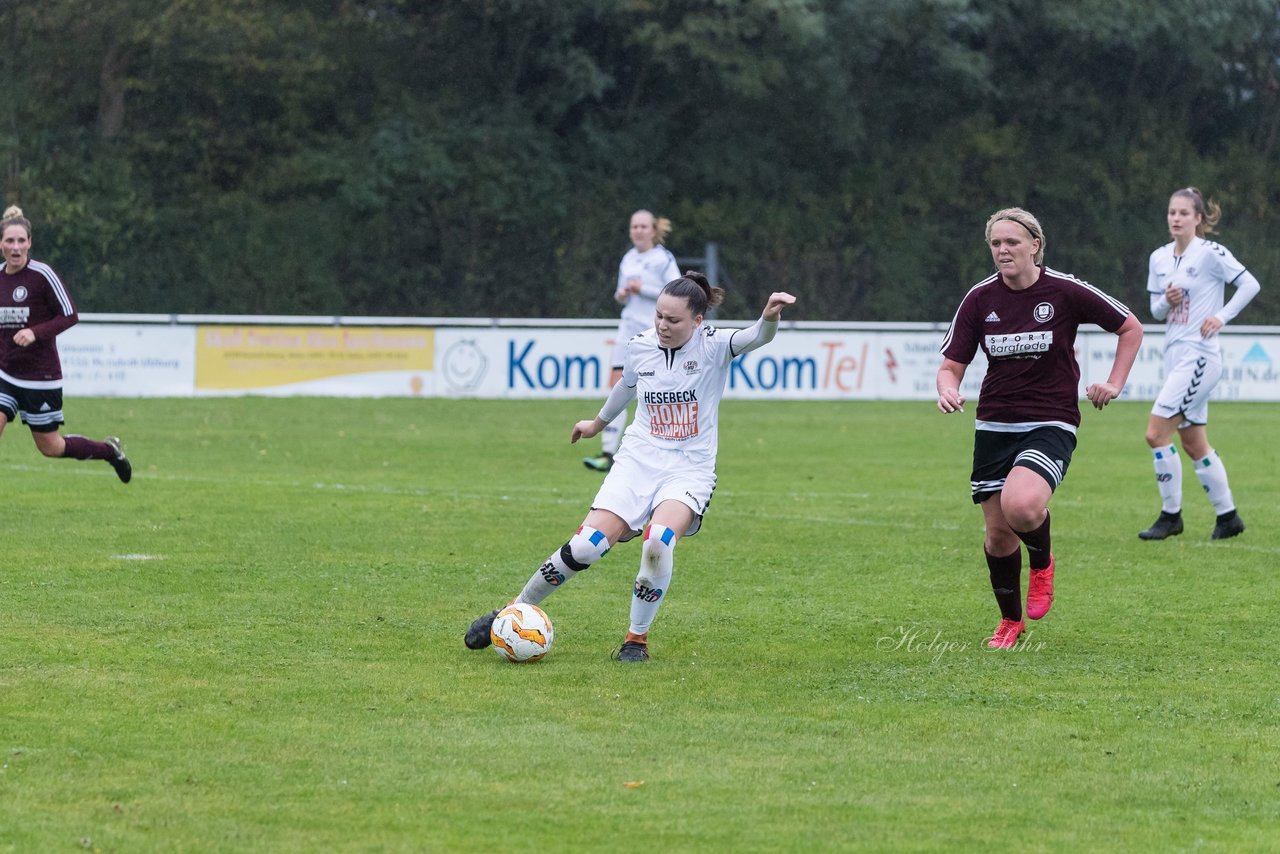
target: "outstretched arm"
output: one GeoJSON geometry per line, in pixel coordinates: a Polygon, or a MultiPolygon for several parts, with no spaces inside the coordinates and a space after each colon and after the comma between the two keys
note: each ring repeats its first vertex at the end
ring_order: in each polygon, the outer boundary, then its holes
{"type": "Polygon", "coordinates": [[[1139,350],[1143,335],[1142,326],[1132,311],[1117,332],[1118,338],[1115,358],[1108,380],[1104,383],[1091,384],[1086,390],[1086,395],[1095,408],[1100,410],[1120,395],[1139,350]]]}
{"type": "Polygon", "coordinates": [[[609,423],[627,407],[636,394],[636,389],[634,385],[628,386],[625,379],[614,384],[607,399],[596,418],[576,422],[571,435],[571,444],[582,438],[590,438],[595,436],[609,423]]]}
{"type": "Polygon", "coordinates": [[[759,320],[751,328],[733,331],[730,340],[730,352],[734,356],[759,348],[773,339],[776,334],[778,321],[784,308],[795,303],[796,298],[785,292],[774,292],[769,298],[759,320]]]}

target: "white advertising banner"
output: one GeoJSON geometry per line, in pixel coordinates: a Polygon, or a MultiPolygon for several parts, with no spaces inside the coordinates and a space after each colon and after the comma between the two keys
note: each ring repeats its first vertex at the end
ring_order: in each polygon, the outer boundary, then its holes
{"type": "MultiPolygon", "coordinates": [[[[736,359],[730,373],[725,398],[892,400],[930,400],[936,397],[935,378],[941,359],[939,352],[943,331],[813,330],[782,328],[773,343],[736,359]]],[[[612,335],[611,331],[486,329],[459,330],[437,328],[438,372],[432,393],[450,396],[503,397],[567,397],[600,396],[607,392],[612,335]]],[[[1214,394],[1215,399],[1280,401],[1280,374],[1275,365],[1280,356],[1280,334],[1223,334],[1225,372],[1214,394]]],[[[1148,332],[1124,393],[1125,399],[1153,399],[1163,380],[1163,334],[1148,332]]],[[[1107,380],[1114,359],[1116,336],[1100,331],[1082,331],[1076,342],[1081,371],[1081,391],[1090,384],[1107,380]]],[[[979,353],[966,373],[963,390],[968,398],[975,399],[986,371],[985,356],[979,353]]]]}
{"type": "MultiPolygon", "coordinates": [[[[128,396],[256,395],[396,396],[506,398],[604,398],[610,378],[614,327],[587,321],[469,321],[394,319],[373,326],[348,317],[328,326],[288,323],[288,318],[272,318],[269,325],[240,317],[225,323],[205,318],[189,323],[81,323],[59,337],[68,395],[128,396]]],[[[784,324],[773,342],[734,361],[725,393],[728,399],[933,400],[944,326],[928,324],[784,324]]],[[[1221,332],[1225,369],[1214,399],[1280,401],[1280,330],[1248,327],[1221,332]]],[[[1152,400],[1163,381],[1163,330],[1150,326],[1123,397],[1152,400]]],[[[1081,387],[1107,379],[1114,356],[1116,336],[1095,329],[1080,332],[1076,348],[1082,371],[1081,387]]],[[[963,389],[969,399],[976,399],[987,363],[980,352],[967,372],[963,389]]],[[[742,328],[747,322],[725,321],[724,328],[742,328]]]]}
{"type": "MultiPolygon", "coordinates": [[[[1212,400],[1280,401],[1280,335],[1273,331],[1251,332],[1241,330],[1219,334],[1223,355],[1224,371],[1211,396],[1212,400]]],[[[1164,381],[1163,332],[1148,329],[1125,391],[1125,397],[1143,400],[1154,400],[1164,381]]],[[[1116,336],[1091,332],[1084,344],[1078,339],[1080,359],[1087,382],[1105,381],[1114,358],[1116,336]]]]}
{"type": "Polygon", "coordinates": [[[82,322],[58,335],[57,342],[64,378],[64,392],[68,397],[95,396],[145,397],[152,396],[192,396],[195,372],[195,329],[191,326],[161,324],[99,324],[82,322]]]}

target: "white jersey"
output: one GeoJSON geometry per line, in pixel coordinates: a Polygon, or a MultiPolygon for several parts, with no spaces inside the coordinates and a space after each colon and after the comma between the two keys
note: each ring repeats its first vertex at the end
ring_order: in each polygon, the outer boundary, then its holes
{"type": "Polygon", "coordinates": [[[1184,290],[1184,299],[1178,306],[1169,308],[1166,320],[1166,348],[1184,344],[1207,355],[1216,355],[1221,351],[1217,335],[1203,338],[1199,330],[1205,320],[1216,314],[1225,323],[1235,316],[1223,317],[1225,285],[1235,283],[1247,270],[1226,248],[1215,242],[1195,237],[1181,256],[1175,255],[1173,241],[1157,249],[1150,255],[1147,291],[1154,295],[1162,295],[1169,284],[1174,284],[1184,290]]]}
{"type": "Polygon", "coordinates": [[[629,339],[621,385],[635,389],[636,415],[626,431],[623,444],[643,444],[659,448],[684,450],[694,462],[713,461],[717,451],[718,408],[727,381],[730,365],[735,355],[730,345],[734,333],[741,330],[719,329],[704,323],[696,329],[688,342],[676,351],[659,346],[656,331],[652,328],[629,339]]]}
{"type": "Polygon", "coordinates": [[[679,267],[673,254],[662,245],[657,245],[642,253],[633,247],[622,258],[619,267],[617,290],[621,291],[635,281],[640,283],[640,291],[629,296],[624,304],[621,316],[623,321],[646,326],[654,322],[656,311],[656,301],[663,287],[669,282],[680,277],[679,267]]]}

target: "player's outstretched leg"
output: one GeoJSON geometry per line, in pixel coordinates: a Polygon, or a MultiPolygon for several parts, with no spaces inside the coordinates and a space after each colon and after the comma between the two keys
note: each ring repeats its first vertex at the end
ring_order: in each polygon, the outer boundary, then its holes
{"type": "MultiPolygon", "coordinates": [[[[605,533],[584,524],[560,549],[552,553],[533,574],[514,601],[537,605],[558,588],[605,555],[611,547],[605,533]]],[[[480,649],[491,645],[490,631],[499,609],[495,610],[476,619],[467,630],[464,641],[469,649],[480,649]]]]}
{"type": "MultiPolygon", "coordinates": [[[[122,483],[127,483],[131,480],[132,470],[131,465],[121,446],[120,440],[116,437],[108,437],[101,443],[76,434],[71,434],[64,437],[64,444],[61,454],[63,458],[82,460],[105,460],[112,466],[122,483]]],[[[38,439],[37,444],[47,455],[58,456],[56,447],[50,443],[57,439],[38,439]]],[[[53,434],[39,434],[44,437],[53,434]]]]}
{"type": "Polygon", "coordinates": [[[105,437],[104,443],[112,449],[113,455],[107,458],[108,463],[112,466],[121,482],[126,484],[130,482],[132,473],[131,463],[123,451],[120,438],[112,436],[105,437]]]}
{"type": "Polygon", "coordinates": [[[481,649],[491,645],[491,628],[500,609],[495,609],[490,612],[475,619],[465,633],[464,642],[468,649],[481,649]]]}
{"type": "Polygon", "coordinates": [[[521,602],[537,605],[557,589],[606,554],[611,546],[605,534],[597,529],[584,525],[559,549],[552,553],[532,575],[516,599],[521,602]]]}

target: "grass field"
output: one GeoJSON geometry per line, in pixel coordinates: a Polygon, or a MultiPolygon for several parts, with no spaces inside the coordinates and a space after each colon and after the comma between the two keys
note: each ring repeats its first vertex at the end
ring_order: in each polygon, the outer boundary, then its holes
{"type": "Polygon", "coordinates": [[[539,665],[515,666],[460,643],[470,619],[508,599],[580,522],[599,482],[567,440],[572,420],[592,414],[598,402],[266,399],[109,401],[69,400],[70,431],[121,434],[136,465],[134,483],[122,487],[105,464],[43,460],[18,426],[0,441],[0,471],[8,484],[5,567],[0,578],[0,851],[932,851],[981,850],[1260,851],[1280,848],[1280,688],[1277,680],[1280,501],[1274,404],[1214,404],[1212,430],[1249,531],[1233,541],[1209,542],[1213,513],[1188,469],[1185,535],[1159,544],[1136,539],[1159,509],[1143,433],[1148,405],[1128,402],[1085,414],[1077,456],[1053,504],[1058,574],[1055,608],[1013,652],[989,652],[982,643],[998,621],[981,555],[981,514],[967,498],[973,415],[942,417],[927,403],[725,403],[717,493],[703,532],[678,546],[675,580],[653,630],[651,663],[626,667],[608,659],[625,630],[639,544],[622,545],[543,604],[556,623],[556,649],[539,665]]]}

